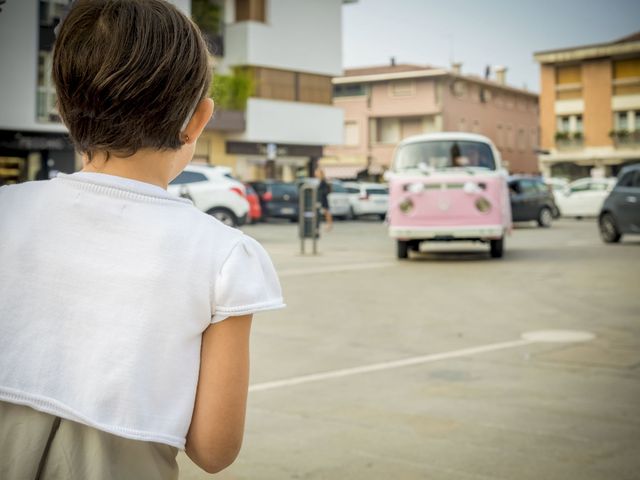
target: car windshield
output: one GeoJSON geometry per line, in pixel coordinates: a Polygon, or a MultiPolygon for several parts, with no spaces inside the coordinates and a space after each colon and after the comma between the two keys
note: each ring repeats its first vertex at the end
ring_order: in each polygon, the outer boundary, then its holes
{"type": "Polygon", "coordinates": [[[494,158],[490,146],[484,143],[472,141],[446,140],[448,141],[428,141],[417,143],[411,143],[400,147],[396,155],[394,169],[399,172],[416,169],[425,170],[441,170],[455,168],[479,168],[491,170],[496,170],[494,158]]]}

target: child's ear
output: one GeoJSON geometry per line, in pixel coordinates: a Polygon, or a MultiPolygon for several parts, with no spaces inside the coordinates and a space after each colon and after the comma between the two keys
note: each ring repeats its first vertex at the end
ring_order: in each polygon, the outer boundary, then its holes
{"type": "Polygon", "coordinates": [[[214,101],[210,98],[205,98],[199,102],[192,116],[184,130],[181,133],[184,143],[191,144],[195,142],[201,134],[212,115],[214,110],[214,101]]]}

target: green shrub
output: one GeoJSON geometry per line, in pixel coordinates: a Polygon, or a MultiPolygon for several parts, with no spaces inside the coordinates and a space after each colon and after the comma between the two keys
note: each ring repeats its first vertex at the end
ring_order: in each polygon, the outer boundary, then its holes
{"type": "Polygon", "coordinates": [[[241,71],[237,71],[230,75],[224,75],[214,74],[210,92],[211,97],[213,98],[217,108],[227,110],[246,110],[247,99],[253,94],[254,88],[254,82],[249,72],[241,71]]]}

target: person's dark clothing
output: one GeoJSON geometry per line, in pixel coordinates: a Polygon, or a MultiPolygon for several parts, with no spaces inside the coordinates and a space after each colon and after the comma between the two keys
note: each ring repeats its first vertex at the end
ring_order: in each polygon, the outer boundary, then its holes
{"type": "Polygon", "coordinates": [[[325,180],[321,180],[318,187],[318,198],[322,208],[327,209],[329,208],[328,195],[330,193],[331,189],[329,185],[325,180]]]}

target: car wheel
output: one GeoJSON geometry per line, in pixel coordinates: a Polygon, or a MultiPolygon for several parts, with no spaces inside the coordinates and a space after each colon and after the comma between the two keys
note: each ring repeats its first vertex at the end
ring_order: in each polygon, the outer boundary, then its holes
{"type": "Polygon", "coordinates": [[[537,221],[539,226],[545,228],[550,227],[552,222],[553,216],[551,209],[547,207],[544,207],[540,210],[537,221]]]}
{"type": "Polygon", "coordinates": [[[620,241],[621,235],[616,225],[614,217],[610,213],[606,213],[600,217],[599,223],[599,227],[602,240],[606,243],[616,243],[620,241]]]}
{"type": "Polygon", "coordinates": [[[379,219],[383,221],[386,219],[386,214],[379,214],[379,219]]]}
{"type": "Polygon", "coordinates": [[[504,237],[502,237],[502,238],[494,240],[490,240],[490,254],[492,258],[501,258],[503,257],[504,249],[504,237]]]}
{"type": "Polygon", "coordinates": [[[408,258],[409,246],[409,242],[400,240],[398,240],[397,243],[397,258],[400,259],[406,259],[408,258]]]}
{"type": "Polygon", "coordinates": [[[225,225],[232,227],[237,227],[238,223],[238,220],[235,214],[230,210],[226,208],[220,207],[215,207],[206,212],[215,218],[225,225]]]}
{"type": "Polygon", "coordinates": [[[350,207],[349,214],[349,219],[354,220],[355,220],[359,217],[357,217],[353,208],[354,207],[350,207]]]}

